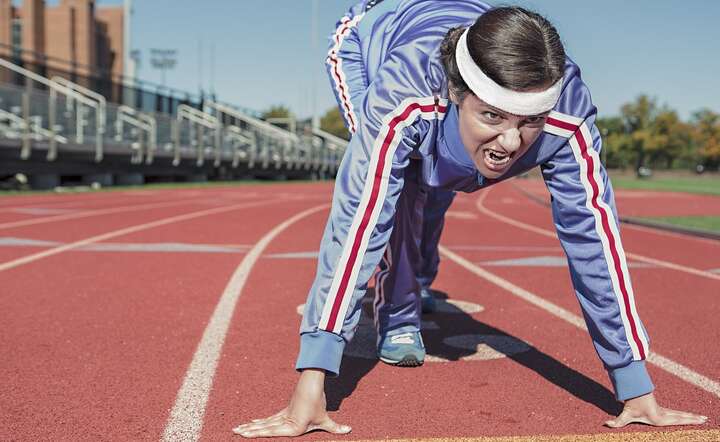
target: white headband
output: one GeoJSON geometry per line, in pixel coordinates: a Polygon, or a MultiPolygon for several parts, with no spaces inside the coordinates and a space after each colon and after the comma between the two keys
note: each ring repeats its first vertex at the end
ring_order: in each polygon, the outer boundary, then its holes
{"type": "Polygon", "coordinates": [[[458,67],[463,79],[475,95],[490,105],[515,115],[537,115],[553,109],[561,93],[563,82],[562,78],[546,90],[539,92],[518,92],[500,86],[487,76],[477,65],[470,55],[467,43],[468,27],[458,41],[455,54],[458,67]]]}

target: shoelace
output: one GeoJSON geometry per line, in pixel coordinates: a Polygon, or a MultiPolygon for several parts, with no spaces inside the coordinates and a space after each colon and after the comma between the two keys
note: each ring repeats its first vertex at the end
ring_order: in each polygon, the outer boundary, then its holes
{"type": "Polygon", "coordinates": [[[404,333],[396,335],[390,337],[390,342],[394,344],[411,344],[411,345],[415,343],[414,337],[414,333],[410,332],[406,333],[404,333]]]}

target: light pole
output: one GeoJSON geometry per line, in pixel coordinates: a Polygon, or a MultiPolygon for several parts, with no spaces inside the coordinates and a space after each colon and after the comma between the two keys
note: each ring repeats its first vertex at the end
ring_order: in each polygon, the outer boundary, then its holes
{"type": "Polygon", "coordinates": [[[177,51],[173,49],[150,49],[151,53],[151,63],[153,67],[161,71],[163,88],[166,88],[166,71],[175,67],[177,61],[176,57],[177,55],[177,51]]]}
{"type": "MultiPolygon", "coordinates": [[[[318,11],[319,9],[318,0],[313,0],[312,3],[311,32],[311,45],[312,53],[311,57],[315,57],[317,52],[317,33],[318,11]]],[[[311,119],[312,129],[319,129],[319,119],[317,114],[316,77],[314,70],[311,74],[311,111],[312,115],[311,119]]]]}

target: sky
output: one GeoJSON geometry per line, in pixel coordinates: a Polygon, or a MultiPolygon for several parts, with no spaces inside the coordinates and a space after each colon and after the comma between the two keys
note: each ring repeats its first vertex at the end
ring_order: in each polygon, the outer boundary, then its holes
{"type": "MultiPolygon", "coordinates": [[[[167,86],[195,93],[201,88],[215,91],[219,100],[261,111],[275,105],[286,105],[299,117],[311,116],[314,107],[320,115],[335,105],[324,67],[328,38],[335,28],[336,22],[355,0],[317,0],[316,31],[313,36],[313,0],[133,0],[131,48],[140,50],[142,60],[138,75],[141,79],[161,83],[161,72],[152,68],[149,58],[151,48],[177,50],[177,65],[165,75],[167,86]]],[[[708,108],[720,113],[720,26],[720,1],[606,0],[599,2],[560,0],[507,0],[490,4],[521,5],[545,15],[558,29],[568,54],[579,66],[601,116],[617,115],[622,105],[633,100],[640,94],[647,94],[674,109],[685,119],[700,108],[708,108]]],[[[99,0],[98,5],[121,4],[121,0],[99,0]]]]}

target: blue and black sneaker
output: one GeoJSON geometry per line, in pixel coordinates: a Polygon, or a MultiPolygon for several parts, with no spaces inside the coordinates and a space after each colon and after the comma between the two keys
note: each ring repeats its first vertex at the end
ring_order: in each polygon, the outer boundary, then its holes
{"type": "Polygon", "coordinates": [[[435,299],[432,293],[432,290],[428,288],[422,288],[420,292],[421,298],[421,308],[423,314],[427,314],[434,313],[437,308],[437,304],[435,299]]]}
{"type": "Polygon", "coordinates": [[[388,364],[397,366],[410,367],[420,366],[424,363],[425,353],[425,349],[420,332],[407,332],[383,337],[380,342],[378,348],[378,356],[380,360],[388,364]]]}

